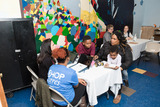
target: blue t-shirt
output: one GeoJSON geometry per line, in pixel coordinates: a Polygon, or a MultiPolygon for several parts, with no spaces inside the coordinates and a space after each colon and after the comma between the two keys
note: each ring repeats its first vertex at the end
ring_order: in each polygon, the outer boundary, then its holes
{"type": "MultiPolygon", "coordinates": [[[[78,78],[75,70],[74,70],[70,68],[65,67],[67,66],[61,65],[52,65],[49,70],[48,75],[48,77],[47,82],[50,87],[56,90],[62,94],[69,102],[72,102],[74,98],[75,94],[73,86],[79,85],[78,84],[78,78]]],[[[52,101],[59,105],[64,106],[68,104],[64,101],[54,101],[54,100],[52,101]]]]}

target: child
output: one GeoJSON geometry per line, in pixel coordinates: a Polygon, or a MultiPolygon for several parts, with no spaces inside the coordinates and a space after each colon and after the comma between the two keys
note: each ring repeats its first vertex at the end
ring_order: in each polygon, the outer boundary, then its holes
{"type": "Polygon", "coordinates": [[[78,47],[78,53],[79,55],[83,54],[88,55],[92,57],[94,57],[95,53],[95,45],[91,40],[90,36],[84,36],[83,38],[83,42],[80,43],[78,47]]]}
{"type": "Polygon", "coordinates": [[[111,54],[108,54],[107,59],[107,64],[106,62],[105,66],[110,66],[108,65],[113,64],[117,66],[113,69],[118,69],[121,65],[121,57],[118,53],[118,48],[115,44],[113,47],[112,45],[109,49],[109,53],[111,54]]]}

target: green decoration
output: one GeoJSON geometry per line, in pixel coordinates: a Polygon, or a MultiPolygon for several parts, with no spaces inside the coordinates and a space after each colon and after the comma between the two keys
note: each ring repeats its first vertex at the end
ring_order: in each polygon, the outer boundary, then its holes
{"type": "Polygon", "coordinates": [[[43,23],[41,26],[41,29],[46,29],[46,27],[43,23]]]}
{"type": "Polygon", "coordinates": [[[41,21],[45,18],[42,17],[40,17],[39,20],[41,21]]]}
{"type": "Polygon", "coordinates": [[[69,33],[67,26],[65,29],[61,28],[63,29],[62,34],[65,36],[67,36],[69,33]]]}
{"type": "Polygon", "coordinates": [[[78,24],[76,27],[77,31],[79,28],[78,24]]]}
{"type": "Polygon", "coordinates": [[[65,19],[65,21],[68,21],[68,19],[65,19]]]}
{"type": "Polygon", "coordinates": [[[75,26],[73,24],[69,24],[72,29],[72,26],[75,26]]]}
{"type": "Polygon", "coordinates": [[[47,14],[48,17],[49,15],[49,20],[52,20],[54,15],[52,14],[47,14]]]}
{"type": "Polygon", "coordinates": [[[57,43],[59,36],[55,35],[53,36],[52,36],[51,40],[55,43],[53,44],[57,44],[57,43]]]}
{"type": "Polygon", "coordinates": [[[26,18],[31,18],[31,16],[26,16],[26,18]]]}
{"type": "Polygon", "coordinates": [[[39,39],[40,37],[41,36],[37,34],[35,38],[36,45],[36,49],[37,53],[40,53],[40,48],[42,43],[39,39]]]}
{"type": "Polygon", "coordinates": [[[96,14],[101,21],[103,21],[103,20],[100,16],[98,12],[96,14]]]}
{"type": "Polygon", "coordinates": [[[48,4],[50,4],[50,0],[48,0],[48,4]]]}
{"type": "Polygon", "coordinates": [[[80,42],[79,38],[77,42],[74,40],[71,41],[71,43],[72,43],[74,48],[76,48],[76,47],[80,42]]]}
{"type": "Polygon", "coordinates": [[[62,24],[63,20],[61,19],[59,19],[59,24],[62,24]]]}
{"type": "Polygon", "coordinates": [[[42,8],[42,5],[39,7],[42,8]]]}
{"type": "Polygon", "coordinates": [[[52,25],[55,25],[56,23],[56,21],[54,21],[53,20],[52,25]]]}
{"type": "Polygon", "coordinates": [[[71,36],[71,34],[68,34],[67,37],[68,42],[70,42],[74,40],[74,36],[71,36]]]}

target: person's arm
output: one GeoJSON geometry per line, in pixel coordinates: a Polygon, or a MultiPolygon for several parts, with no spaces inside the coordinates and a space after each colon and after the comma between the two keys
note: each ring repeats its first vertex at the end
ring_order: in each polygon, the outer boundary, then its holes
{"type": "Polygon", "coordinates": [[[74,71],[71,78],[71,83],[74,88],[77,88],[79,84],[78,75],[77,77],[76,71],[74,71]]]}
{"type": "Polygon", "coordinates": [[[125,70],[132,64],[133,58],[130,46],[127,46],[125,50],[125,60],[121,65],[122,70],[125,70]]]}
{"type": "Polygon", "coordinates": [[[106,32],[103,37],[103,45],[106,41],[106,35],[107,37],[106,32]]]}
{"type": "Polygon", "coordinates": [[[83,48],[82,50],[83,46],[82,48],[82,43],[80,43],[78,47],[78,53],[79,55],[83,54],[83,48]]]}
{"type": "Polygon", "coordinates": [[[91,46],[91,51],[90,56],[93,57],[94,57],[95,53],[95,44],[93,42],[91,46]]]}
{"type": "Polygon", "coordinates": [[[107,64],[106,62],[105,66],[109,66],[111,63],[109,54],[108,53],[107,60],[107,64]]]}
{"type": "Polygon", "coordinates": [[[118,60],[116,66],[120,67],[121,65],[121,57],[122,56],[118,55],[118,59],[116,60],[118,60]]]}
{"type": "Polygon", "coordinates": [[[129,32],[129,37],[133,39],[133,35],[130,33],[129,32]]]}
{"type": "Polygon", "coordinates": [[[108,44],[105,43],[100,50],[97,55],[99,57],[100,57],[104,54],[105,46],[108,44]]]}
{"type": "Polygon", "coordinates": [[[53,65],[53,63],[50,57],[45,57],[42,63],[42,64],[39,65],[39,78],[43,78],[46,82],[48,77],[48,72],[51,65],[53,65]]]}
{"type": "Polygon", "coordinates": [[[103,37],[103,44],[107,42],[108,41],[110,41],[110,35],[107,33],[105,33],[103,37]]]}
{"type": "Polygon", "coordinates": [[[111,58],[109,54],[108,54],[107,58],[107,62],[110,66],[111,62],[111,58]]]}

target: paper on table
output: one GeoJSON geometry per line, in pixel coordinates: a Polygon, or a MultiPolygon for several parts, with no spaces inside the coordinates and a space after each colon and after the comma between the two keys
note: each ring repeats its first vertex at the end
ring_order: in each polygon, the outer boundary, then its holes
{"type": "Polygon", "coordinates": [[[74,63],[70,63],[72,64],[67,64],[67,68],[69,68],[74,65],[76,64],[74,63]]]}
{"type": "Polygon", "coordinates": [[[86,68],[87,68],[87,66],[83,64],[79,63],[78,64],[72,67],[71,68],[75,70],[77,73],[82,70],[86,68]]]}
{"type": "Polygon", "coordinates": [[[110,66],[104,66],[105,68],[109,68],[113,69],[117,66],[113,64],[108,65],[110,66]]]}

